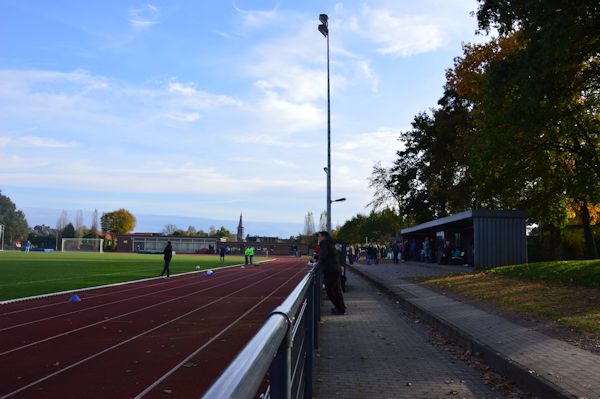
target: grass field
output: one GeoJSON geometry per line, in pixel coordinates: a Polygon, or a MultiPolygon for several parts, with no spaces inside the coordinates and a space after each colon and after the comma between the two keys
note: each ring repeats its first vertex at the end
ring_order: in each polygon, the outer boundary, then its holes
{"type": "Polygon", "coordinates": [[[600,288],[600,260],[581,260],[579,261],[563,261],[543,262],[501,267],[491,269],[489,273],[515,278],[524,279],[535,281],[543,281],[553,283],[558,283],[593,288],[600,288]]]}
{"type": "MultiPolygon", "coordinates": [[[[4,300],[62,291],[128,281],[157,276],[162,270],[163,264],[162,255],[100,253],[46,253],[34,252],[30,253],[7,251],[0,253],[0,300],[4,300]]],[[[205,269],[244,263],[244,256],[226,256],[224,265],[220,263],[218,255],[175,255],[170,266],[171,274],[187,272],[196,270],[196,264],[205,269]]],[[[254,261],[265,260],[259,258],[254,261]]]]}
{"type": "Polygon", "coordinates": [[[600,334],[600,260],[592,261],[568,261],[535,263],[495,268],[481,273],[428,279],[424,282],[445,290],[485,300],[503,309],[533,313],[538,316],[551,319],[563,325],[576,328],[587,333],[600,334]]]}

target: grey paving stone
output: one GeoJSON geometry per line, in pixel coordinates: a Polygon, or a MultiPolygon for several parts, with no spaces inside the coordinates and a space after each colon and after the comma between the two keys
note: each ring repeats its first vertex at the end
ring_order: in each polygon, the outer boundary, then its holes
{"type": "Polygon", "coordinates": [[[427,335],[402,314],[387,298],[379,295],[360,277],[350,274],[348,283],[350,290],[345,296],[349,312],[344,316],[332,316],[324,312],[331,307],[325,299],[323,307],[323,323],[320,331],[320,349],[315,364],[315,391],[313,396],[317,398],[449,398],[494,398],[499,395],[492,391],[483,383],[476,372],[463,363],[454,359],[449,354],[429,344],[427,335]]]}
{"type": "Polygon", "coordinates": [[[426,265],[404,263],[397,265],[354,265],[358,270],[430,314],[444,320],[480,342],[492,348],[522,367],[536,373],[541,379],[545,379],[557,385],[569,396],[576,398],[600,398],[600,356],[594,354],[509,321],[499,316],[490,314],[482,310],[439,294],[422,286],[408,282],[404,279],[409,276],[438,275],[453,272],[460,272],[460,269],[452,269],[448,266],[426,265]]]}

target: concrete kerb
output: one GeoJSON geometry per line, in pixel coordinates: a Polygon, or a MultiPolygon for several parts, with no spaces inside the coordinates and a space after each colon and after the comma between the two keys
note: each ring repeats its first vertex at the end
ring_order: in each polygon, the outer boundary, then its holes
{"type": "Polygon", "coordinates": [[[386,294],[397,300],[403,308],[417,316],[440,331],[441,333],[466,350],[470,350],[472,353],[479,352],[487,365],[506,377],[512,380],[524,390],[541,398],[572,399],[577,397],[567,392],[562,388],[533,371],[513,361],[507,356],[496,350],[442,317],[433,313],[413,302],[414,295],[398,287],[405,295],[394,290],[365,273],[349,265],[348,269],[364,278],[386,294]]]}
{"type": "MultiPolygon", "coordinates": [[[[158,277],[153,277],[110,284],[88,287],[57,292],[49,293],[26,297],[0,301],[0,306],[13,303],[50,297],[94,290],[104,288],[120,286],[142,282],[161,279],[164,277],[156,276],[158,277]]],[[[220,270],[242,266],[246,266],[245,262],[238,264],[214,268],[208,269],[195,270],[195,271],[173,274],[172,277],[176,277],[213,270],[220,270]]],[[[263,263],[271,262],[277,260],[277,258],[273,258],[253,263],[256,265],[263,263]]]]}

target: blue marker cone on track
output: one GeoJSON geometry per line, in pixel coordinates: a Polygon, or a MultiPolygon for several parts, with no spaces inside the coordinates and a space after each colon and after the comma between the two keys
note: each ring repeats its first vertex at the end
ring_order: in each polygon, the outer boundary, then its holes
{"type": "Polygon", "coordinates": [[[72,294],[69,300],[69,302],[79,302],[81,301],[80,297],[76,294],[74,294],[76,293],[72,294]]]}

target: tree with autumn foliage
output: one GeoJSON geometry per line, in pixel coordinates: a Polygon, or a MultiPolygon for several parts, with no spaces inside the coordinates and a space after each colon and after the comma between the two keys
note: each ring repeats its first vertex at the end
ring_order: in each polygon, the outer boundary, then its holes
{"type": "Polygon", "coordinates": [[[400,217],[418,223],[441,217],[472,207],[473,182],[470,174],[465,166],[470,150],[463,142],[471,129],[471,121],[469,103],[448,86],[444,95],[438,102],[439,107],[428,113],[421,113],[414,117],[411,129],[400,134],[400,140],[404,142],[405,148],[397,153],[397,157],[392,167],[387,169],[378,164],[374,166],[369,185],[375,190],[374,198],[370,205],[375,209],[395,209],[400,217]]]}
{"type": "Polygon", "coordinates": [[[135,228],[136,224],[136,218],[132,213],[125,209],[122,208],[115,211],[103,213],[101,217],[101,224],[103,232],[110,232],[114,233],[118,235],[123,234],[130,232],[135,228]]]}
{"type": "Polygon", "coordinates": [[[596,1],[584,0],[574,3],[561,0],[481,0],[477,15],[482,33],[495,27],[500,35],[482,44],[467,44],[448,72],[444,94],[437,109],[415,116],[411,130],[400,134],[406,149],[399,151],[394,165],[388,169],[376,165],[371,176],[371,187],[375,189],[373,207],[397,204],[399,214],[409,220],[420,222],[469,208],[508,209],[528,209],[533,223],[538,223],[540,232],[549,231],[552,248],[560,247],[560,231],[567,224],[579,223],[583,230],[586,258],[598,257],[592,229],[596,222],[594,210],[600,206],[600,62],[600,9],[596,1]]]}
{"type": "MultiPolygon", "coordinates": [[[[561,0],[538,1],[534,0],[481,0],[477,15],[480,28],[488,32],[493,27],[500,33],[496,48],[501,49],[490,63],[481,63],[483,79],[477,90],[484,95],[478,96],[477,121],[477,134],[489,151],[499,150],[495,157],[492,170],[517,178],[518,183],[525,183],[530,192],[529,198],[534,205],[541,200],[558,202],[565,205],[570,198],[578,204],[586,243],[585,258],[597,258],[591,227],[590,209],[600,202],[600,59],[600,8],[597,1],[583,0],[572,2],[561,0]]],[[[563,206],[562,210],[565,215],[567,207],[563,206]]]]}

